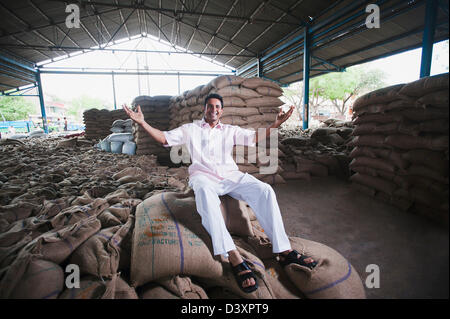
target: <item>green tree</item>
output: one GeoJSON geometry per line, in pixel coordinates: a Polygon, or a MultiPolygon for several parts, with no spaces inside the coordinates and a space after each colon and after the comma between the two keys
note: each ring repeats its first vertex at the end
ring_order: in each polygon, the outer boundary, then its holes
{"type": "Polygon", "coordinates": [[[28,120],[29,115],[35,113],[35,107],[32,103],[21,96],[0,96],[0,119],[8,121],[23,120],[28,120]]]}
{"type": "Polygon", "coordinates": [[[383,71],[376,69],[365,70],[362,66],[349,67],[345,72],[335,72],[316,77],[310,80],[310,87],[314,89],[310,89],[310,100],[316,99],[320,96],[324,99],[329,100],[340,114],[345,114],[347,109],[348,103],[351,98],[382,87],[385,86],[384,82],[385,74],[383,71]]]}
{"type": "Polygon", "coordinates": [[[73,116],[80,121],[82,119],[82,115],[85,110],[94,108],[97,109],[112,109],[112,105],[98,98],[86,95],[82,95],[76,98],[75,98],[70,101],[68,109],[68,114],[73,116]]]}

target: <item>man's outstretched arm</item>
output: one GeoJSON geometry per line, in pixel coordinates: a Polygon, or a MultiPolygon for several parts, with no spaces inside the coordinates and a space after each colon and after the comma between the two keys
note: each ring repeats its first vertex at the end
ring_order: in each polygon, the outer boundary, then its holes
{"type": "Polygon", "coordinates": [[[256,130],[255,139],[256,146],[260,141],[261,141],[265,139],[269,136],[270,136],[270,129],[273,128],[277,128],[283,123],[292,115],[294,108],[294,106],[290,106],[290,109],[286,113],[281,109],[276,118],[274,123],[267,127],[264,134],[260,136],[258,134],[258,130],[256,130]]]}
{"type": "Polygon", "coordinates": [[[155,141],[160,143],[163,145],[167,144],[167,141],[165,136],[163,132],[151,126],[145,121],[144,116],[141,110],[140,105],[137,106],[137,112],[135,112],[131,110],[125,105],[123,105],[123,108],[127,114],[130,118],[144,129],[155,141]]]}

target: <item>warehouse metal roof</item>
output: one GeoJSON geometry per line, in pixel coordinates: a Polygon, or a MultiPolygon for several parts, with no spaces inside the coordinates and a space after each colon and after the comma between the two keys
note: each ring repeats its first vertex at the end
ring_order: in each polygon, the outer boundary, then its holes
{"type": "MultiPolygon", "coordinates": [[[[149,0],[80,0],[76,1],[50,0],[2,0],[0,6],[0,92],[35,82],[35,66],[45,61],[66,58],[77,52],[85,50],[106,50],[118,40],[148,34],[170,43],[176,50],[206,56],[237,70],[237,74],[247,77],[261,75],[283,85],[301,80],[303,76],[303,40],[306,29],[311,43],[311,76],[342,69],[346,67],[415,48],[420,47],[425,24],[425,0],[400,1],[396,0],[362,1],[339,0],[335,1],[321,0],[149,0]],[[369,4],[376,4],[380,10],[380,28],[367,28],[366,20],[370,13],[365,10],[369,4]],[[72,22],[69,4],[75,4],[79,11],[80,23],[70,29],[66,23],[67,18],[72,22]]],[[[434,41],[448,39],[448,1],[439,1],[434,41]]]]}

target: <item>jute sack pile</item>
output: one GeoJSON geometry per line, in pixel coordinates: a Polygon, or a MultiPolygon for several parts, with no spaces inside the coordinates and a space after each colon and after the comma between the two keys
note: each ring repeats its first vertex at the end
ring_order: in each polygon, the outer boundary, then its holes
{"type": "MultiPolygon", "coordinates": [[[[183,193],[175,193],[165,192],[151,197],[139,205],[136,210],[136,221],[133,238],[130,278],[133,287],[139,287],[149,282],[176,275],[186,275],[205,280],[214,285],[224,285],[243,296],[233,277],[229,263],[221,257],[213,258],[211,238],[201,224],[201,216],[196,212],[195,200],[191,192],[183,193]]],[[[258,290],[251,294],[246,295],[247,298],[272,298],[272,294],[264,278],[264,270],[255,268],[256,275],[260,281],[260,286],[258,290]]],[[[247,257],[258,264],[263,264],[257,257],[247,253],[247,257]]]]}
{"type": "Polygon", "coordinates": [[[129,286],[127,282],[120,276],[120,273],[115,273],[111,279],[100,279],[96,276],[86,275],[81,277],[79,288],[66,288],[58,297],[58,299],[138,299],[138,297],[135,290],[129,286]]]}
{"type": "Polygon", "coordinates": [[[207,84],[185,92],[179,96],[175,96],[170,99],[170,104],[169,108],[171,113],[170,130],[183,124],[192,122],[194,120],[200,120],[204,112],[204,104],[206,96],[212,93],[217,93],[223,97],[224,107],[224,111],[220,121],[225,124],[231,124],[241,126],[247,128],[253,128],[266,127],[273,123],[279,110],[279,106],[284,104],[279,98],[283,94],[281,88],[275,83],[271,81],[259,78],[246,78],[230,75],[226,75],[215,78],[207,84]]]}
{"type": "MultiPolygon", "coordinates": [[[[260,78],[246,78],[230,75],[217,77],[205,85],[199,86],[192,90],[187,91],[180,95],[171,98],[169,107],[171,115],[170,129],[176,128],[186,123],[190,123],[195,120],[200,120],[203,116],[206,96],[212,93],[217,93],[223,97],[224,110],[220,121],[225,124],[237,125],[241,127],[255,130],[268,127],[275,121],[280,106],[284,104],[279,98],[283,93],[279,85],[271,81],[260,78]]],[[[270,173],[254,173],[260,168],[260,162],[255,162],[250,164],[242,162],[239,168],[248,173],[265,182],[273,184],[286,182],[280,174],[281,169],[276,169],[270,173]]]]}
{"type": "MultiPolygon", "coordinates": [[[[169,111],[169,102],[170,96],[156,96],[152,97],[148,96],[138,96],[132,101],[132,106],[136,109],[137,105],[140,105],[142,112],[147,123],[156,128],[162,131],[165,131],[169,129],[170,114],[169,111]]],[[[141,155],[148,154],[152,154],[156,155],[161,163],[167,163],[170,157],[169,154],[169,150],[165,148],[158,143],[154,141],[152,137],[141,127],[134,122],[133,128],[136,145],[136,154],[141,155]]]]}
{"type": "Polygon", "coordinates": [[[411,210],[448,224],[448,146],[449,142],[448,109],[448,73],[424,78],[410,83],[385,88],[368,94],[355,101],[354,108],[354,140],[350,143],[354,148],[351,153],[352,160],[350,167],[355,174],[351,177],[354,187],[370,195],[392,204],[404,210],[411,210]]]}
{"type": "Polygon", "coordinates": [[[351,160],[349,154],[351,149],[347,144],[351,141],[353,129],[350,123],[331,119],[324,122],[321,127],[310,131],[308,133],[300,132],[295,137],[283,130],[279,133],[283,136],[279,146],[285,155],[282,159],[281,166],[283,170],[281,174],[284,179],[301,179],[308,180],[312,177],[336,176],[343,179],[348,179],[350,175],[349,164],[351,160]]]}
{"type": "Polygon", "coordinates": [[[294,264],[289,265],[283,268],[284,276],[280,276],[280,270],[278,262],[272,251],[272,246],[259,223],[254,219],[252,223],[255,236],[247,238],[247,242],[257,253],[262,259],[267,268],[274,270],[269,271],[269,279],[272,283],[276,276],[280,278],[272,288],[277,295],[283,298],[302,298],[303,296],[310,299],[365,299],[365,291],[360,277],[352,265],[339,253],[330,247],[320,243],[296,237],[289,237],[292,248],[303,254],[310,256],[318,263],[312,271],[306,267],[294,264]],[[296,290],[292,285],[296,286],[296,290]]]}
{"type": "Polygon", "coordinates": [[[142,299],[209,299],[206,293],[202,287],[192,282],[190,277],[176,275],[178,276],[175,276],[159,280],[158,281],[149,283],[141,287],[138,291],[139,297],[142,299]]]}
{"type": "Polygon", "coordinates": [[[106,109],[99,110],[97,109],[90,109],[83,112],[83,120],[85,127],[85,137],[88,139],[94,139],[92,140],[102,139],[109,135],[112,122],[112,117],[110,111],[106,109]]]}

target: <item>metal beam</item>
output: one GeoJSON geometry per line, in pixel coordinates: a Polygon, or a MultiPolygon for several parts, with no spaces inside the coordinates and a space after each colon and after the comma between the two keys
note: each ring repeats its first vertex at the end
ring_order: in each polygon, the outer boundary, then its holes
{"type": "MultiPolygon", "coordinates": [[[[216,55],[233,57],[236,54],[228,54],[224,53],[220,54],[216,53],[208,53],[180,51],[181,50],[175,51],[151,50],[133,49],[135,50],[127,49],[123,49],[103,48],[105,47],[97,48],[79,47],[57,46],[31,45],[4,44],[1,45],[4,47],[23,49],[37,49],[47,51],[63,50],[74,51],[97,51],[120,52],[127,52],[150,53],[156,53],[177,54],[181,54],[202,55],[209,56],[216,55]]],[[[238,55],[241,57],[255,57],[252,55],[238,55]]]]}
{"type": "Polygon", "coordinates": [[[146,71],[130,72],[106,72],[84,71],[64,71],[44,70],[40,70],[40,74],[69,74],[92,75],[113,75],[111,74],[118,75],[143,75],[166,76],[179,76],[177,75],[186,76],[213,76],[230,75],[234,74],[232,72],[226,73],[228,72],[208,73],[196,73],[188,72],[184,73],[180,72],[150,72],[146,71]]]}
{"type": "MultiPolygon", "coordinates": [[[[48,17],[32,0],[28,0],[29,4],[46,19],[49,23],[53,23],[53,20],[48,17]]],[[[57,29],[58,30],[65,35],[64,38],[66,38],[66,37],[75,45],[79,47],[79,45],[65,32],[56,24],[55,25],[55,26],[57,29]]],[[[62,43],[64,41],[61,41],[61,45],[62,43]]]]}
{"type": "Polygon", "coordinates": [[[430,75],[431,68],[433,47],[434,39],[434,35],[436,27],[436,20],[438,5],[437,0],[427,0],[426,4],[425,21],[425,28],[423,33],[422,52],[421,59],[420,78],[425,77],[430,75]]]}
{"type": "Polygon", "coordinates": [[[304,41],[303,58],[304,56],[303,65],[303,81],[304,87],[303,110],[303,130],[308,129],[309,123],[309,86],[310,64],[310,54],[309,41],[310,43],[309,27],[305,25],[304,34],[304,41]]]}
{"type": "MultiPolygon", "coordinates": [[[[44,25],[36,26],[32,26],[28,29],[10,33],[2,32],[1,36],[0,34],[0,39],[6,37],[18,35],[32,31],[50,27],[55,26],[61,24],[65,25],[65,19],[56,22],[52,22],[44,25]]],[[[112,12],[118,11],[121,9],[113,8],[115,9],[110,9],[99,12],[92,14],[88,14],[81,16],[80,14],[80,20],[82,20],[89,17],[112,12]]]]}
{"type": "Polygon", "coordinates": [[[219,25],[216,29],[214,33],[211,37],[209,41],[206,45],[202,51],[202,53],[206,51],[211,43],[219,32],[220,32],[220,30],[226,22],[227,18],[236,6],[239,1],[240,0],[234,0],[234,1],[231,6],[227,12],[225,16],[219,25]]]}
{"type": "MultiPolygon", "coordinates": [[[[253,20],[254,18],[259,12],[262,8],[264,8],[267,3],[262,1],[252,14],[249,19],[244,22],[236,33],[231,37],[230,41],[225,44],[218,52],[221,53],[230,43],[233,44],[232,42],[240,33],[249,22],[251,18],[253,20]]],[[[242,49],[247,50],[250,52],[252,51],[248,50],[248,47],[239,47],[242,49]]],[[[225,65],[229,63],[232,59],[231,59],[226,62],[225,61],[225,65]]],[[[268,0],[269,3],[272,0],[268,0]]],[[[243,52],[242,50],[239,52],[243,52]]]]}
{"type": "MultiPolygon", "coordinates": [[[[251,17],[235,16],[226,16],[222,14],[209,13],[203,12],[197,12],[189,10],[179,10],[168,8],[155,7],[137,3],[133,4],[119,4],[100,2],[91,1],[89,2],[81,0],[68,0],[50,0],[48,1],[59,2],[81,4],[93,4],[99,6],[120,8],[137,9],[158,12],[172,17],[180,15],[189,16],[202,16],[205,18],[218,19],[222,19],[226,17],[229,20],[240,22],[246,21],[250,22],[254,24],[270,24],[276,21],[265,19],[256,19],[251,17]]],[[[278,23],[282,24],[293,25],[298,25],[298,22],[290,22],[284,21],[278,23]]],[[[265,0],[266,2],[270,0],[265,0]]]]}
{"type": "Polygon", "coordinates": [[[125,24],[131,16],[135,11],[134,9],[123,22],[116,30],[114,33],[110,38],[107,43],[102,47],[104,47],[108,46],[108,45],[114,38],[120,30],[125,24]]]}
{"type": "MultiPolygon", "coordinates": [[[[202,16],[201,14],[198,18],[197,22],[193,31],[191,35],[189,40],[188,41],[186,46],[185,44],[186,49],[189,50],[189,48],[194,37],[196,32],[197,31],[201,21],[202,16]]],[[[202,10],[202,13],[204,13],[206,8],[209,1],[210,0],[206,0],[204,3],[202,10]]],[[[160,17],[160,14],[159,15],[160,17]]]]}
{"type": "Polygon", "coordinates": [[[43,126],[44,132],[48,134],[48,130],[46,113],[44,101],[44,97],[43,93],[42,84],[40,73],[42,72],[38,71],[36,74],[36,78],[38,89],[39,98],[41,111],[43,126]]]}
{"type": "MultiPolygon", "coordinates": [[[[278,18],[277,18],[275,22],[270,25],[262,32],[249,43],[248,42],[247,47],[251,46],[254,43],[259,39],[266,33],[275,25],[284,18],[287,14],[287,12],[283,12],[283,14],[278,18]]],[[[291,6],[288,10],[292,10],[304,1],[305,0],[299,0],[291,6]]],[[[241,51],[236,54],[238,55],[243,51],[241,51]]],[[[231,62],[232,58],[231,60],[226,63],[231,62]]]]}

